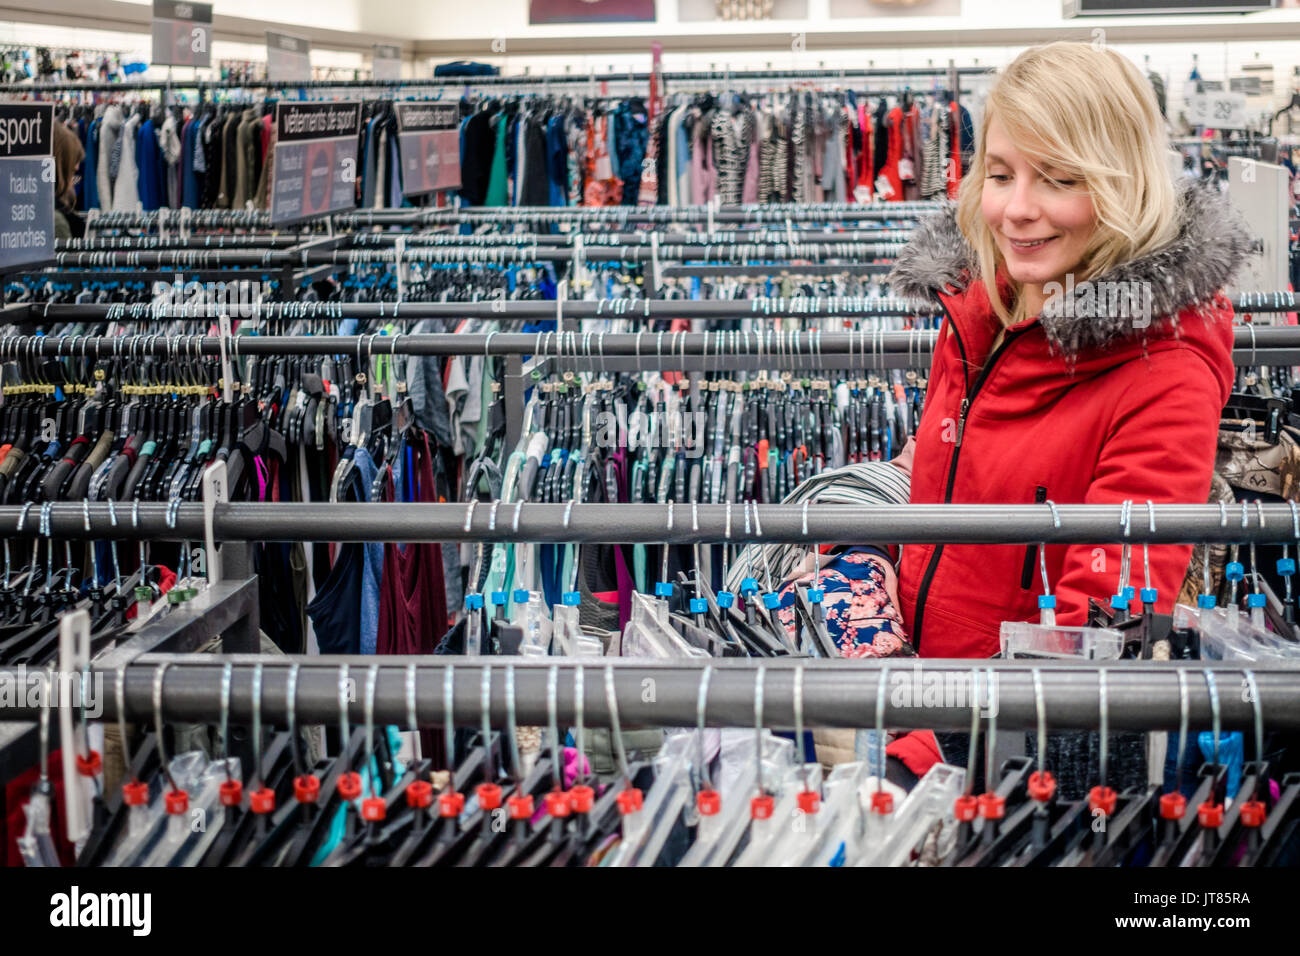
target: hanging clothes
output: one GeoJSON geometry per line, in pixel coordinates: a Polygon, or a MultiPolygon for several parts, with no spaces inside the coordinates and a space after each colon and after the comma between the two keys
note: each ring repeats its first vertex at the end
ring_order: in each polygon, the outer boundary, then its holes
{"type": "Polygon", "coordinates": [[[622,197],[623,181],[617,177],[609,151],[608,138],[610,134],[610,118],[608,114],[589,117],[586,132],[585,170],[586,182],[583,194],[583,205],[592,206],[618,205],[622,197]]]}
{"type": "Polygon", "coordinates": [[[97,160],[97,190],[98,208],[104,211],[113,211],[114,190],[120,161],[120,143],[125,121],[121,108],[115,104],[111,104],[106,108],[100,127],[99,149],[97,160]]]}
{"type": "Polygon", "coordinates": [[[874,118],[868,109],[868,105],[865,99],[857,106],[861,144],[857,158],[855,201],[861,203],[873,201],[875,188],[875,158],[874,154],[875,142],[875,127],[874,118]]]}
{"type": "Polygon", "coordinates": [[[950,163],[947,189],[948,197],[953,199],[957,197],[963,171],[962,164],[961,129],[961,121],[958,103],[954,101],[949,103],[948,112],[948,130],[950,150],[950,163]]]}
{"type": "Polygon", "coordinates": [[[158,134],[159,144],[165,179],[165,205],[171,208],[178,208],[180,204],[180,192],[177,172],[180,167],[182,152],[182,145],[179,128],[175,114],[169,111],[165,117],[158,134]]]}
{"type": "Polygon", "coordinates": [[[506,155],[509,118],[503,111],[499,111],[491,119],[495,144],[492,155],[491,171],[483,204],[487,206],[507,206],[509,198],[506,155]]]}
{"type": "Polygon", "coordinates": [[[888,111],[887,143],[885,160],[877,181],[878,190],[886,201],[898,202],[904,200],[904,193],[900,170],[900,163],[903,157],[903,112],[901,107],[896,106],[888,111]]]}
{"type": "Polygon", "coordinates": [[[116,150],[117,156],[116,170],[112,191],[113,201],[112,212],[136,212],[141,200],[139,188],[139,172],[136,160],[138,146],[140,119],[139,114],[132,114],[122,127],[116,150]]]}
{"type": "MultiPolygon", "coordinates": [[[[376,651],[380,654],[430,654],[448,627],[442,551],[439,544],[423,542],[401,545],[385,544],[376,651]]],[[[398,453],[406,456],[407,462],[403,469],[403,488],[392,488],[394,499],[414,503],[433,503],[438,500],[432,468],[432,454],[427,435],[421,431],[415,442],[398,453]]],[[[392,484],[392,469],[387,480],[392,484]]]]}

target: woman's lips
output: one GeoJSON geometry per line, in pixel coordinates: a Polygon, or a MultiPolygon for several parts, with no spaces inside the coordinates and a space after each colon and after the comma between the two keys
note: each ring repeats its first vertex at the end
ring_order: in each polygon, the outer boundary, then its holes
{"type": "Polygon", "coordinates": [[[1057,238],[1054,236],[1033,240],[1019,240],[1008,237],[1008,241],[1011,246],[1018,254],[1025,255],[1037,253],[1057,238]]]}

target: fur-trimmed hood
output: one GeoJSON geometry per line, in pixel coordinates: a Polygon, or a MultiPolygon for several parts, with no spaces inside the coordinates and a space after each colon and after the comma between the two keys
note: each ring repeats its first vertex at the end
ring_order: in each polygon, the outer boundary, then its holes
{"type": "MultiPolygon", "coordinates": [[[[1121,264],[1090,282],[1070,287],[1053,297],[1039,318],[1053,348],[1068,355],[1107,346],[1119,339],[1146,337],[1129,314],[1098,314],[1096,292],[1103,282],[1112,288],[1140,290],[1152,316],[1167,327],[1176,326],[1181,312],[1206,306],[1233,278],[1256,243],[1239,212],[1215,186],[1184,178],[1178,181],[1178,206],[1181,224],[1177,238],[1158,250],[1121,264]]],[[[940,305],[940,294],[951,295],[965,289],[978,275],[974,251],[956,224],[956,203],[946,201],[942,210],[921,222],[890,274],[889,281],[895,296],[940,305]]]]}

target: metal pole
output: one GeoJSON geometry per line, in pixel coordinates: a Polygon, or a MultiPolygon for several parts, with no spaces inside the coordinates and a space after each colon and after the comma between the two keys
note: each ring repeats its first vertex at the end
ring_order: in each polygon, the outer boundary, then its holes
{"type": "MultiPolygon", "coordinates": [[[[932,352],[937,332],[923,329],[880,332],[864,329],[843,332],[754,330],[729,333],[730,348],[719,351],[717,333],[608,333],[597,336],[569,336],[562,345],[557,335],[546,333],[502,333],[480,334],[415,333],[375,340],[373,354],[435,355],[562,356],[565,362],[635,357],[671,363],[674,356],[762,357],[757,367],[774,368],[788,362],[787,352],[805,358],[845,354],[861,365],[873,365],[881,355],[926,356],[932,352]]],[[[916,315],[899,300],[884,300],[878,307],[833,309],[823,298],[814,312],[812,299],[746,300],[743,308],[735,301],[646,300],[621,314],[620,318],[712,318],[838,315],[916,315]]],[[[93,337],[40,335],[6,337],[11,350],[23,355],[107,357],[128,354],[167,357],[177,352],[176,336],[93,337]]],[[[1243,365],[1295,365],[1294,356],[1300,349],[1300,327],[1262,326],[1255,330],[1241,327],[1234,330],[1234,361],[1243,365]]],[[[514,319],[554,317],[557,308],[553,299],[521,302],[449,303],[402,303],[401,312],[408,319],[464,315],[514,319]]],[[[355,354],[359,336],[242,336],[239,341],[240,355],[326,355],[355,354]]],[[[142,303],[139,307],[116,305],[57,305],[28,307],[30,320],[39,322],[160,320],[173,317],[173,312],[142,303]]],[[[261,302],[252,305],[253,318],[272,320],[329,318],[392,319],[393,305],[357,303],[318,310],[261,302]]],[[[221,338],[184,336],[184,354],[221,355],[221,338]]],[[[597,319],[597,303],[567,300],[563,307],[566,318],[597,319]]],[[[198,308],[177,310],[190,319],[218,318],[223,312],[198,308]]],[[[17,309],[5,321],[19,321],[17,309]]]]}
{"type": "MultiPolygon", "coordinates": [[[[706,662],[713,669],[704,710],[707,726],[752,726],[755,667],[765,667],[764,720],[773,729],[792,729],[795,670],[801,667],[803,726],[874,727],[880,670],[886,665],[884,724],[890,728],[960,729],[970,724],[973,664],[998,672],[997,719],[1002,728],[1027,730],[1038,726],[1032,670],[1041,672],[1048,727],[1055,731],[1098,727],[1097,664],[1041,661],[890,661],[793,659],[682,661],[531,659],[514,657],[494,660],[455,658],[451,713],[456,724],[473,725],[481,721],[480,694],[483,667],[491,669],[490,719],[497,725],[506,717],[505,663],[515,668],[515,719],[524,724],[546,724],[548,669],[558,669],[557,717],[563,724],[574,721],[574,673],[584,670],[584,722],[608,727],[610,715],[603,691],[603,670],[613,671],[619,717],[623,726],[696,726],[701,673],[706,662]]],[[[242,721],[251,718],[253,665],[262,666],[262,718],[282,727],[287,722],[286,691],[290,664],[300,664],[294,705],[297,723],[318,723],[338,718],[338,667],[344,662],[356,667],[357,657],[293,657],[144,655],[127,667],[124,698],[128,719],[151,714],[153,678],[160,663],[168,663],[163,686],[163,716],[174,721],[213,721],[219,712],[222,666],[233,663],[229,718],[242,721]]],[[[1180,725],[1179,670],[1188,672],[1190,724],[1195,728],[1210,725],[1211,705],[1204,672],[1212,671],[1218,688],[1223,729],[1248,729],[1254,722],[1253,704],[1234,689],[1247,686],[1242,667],[1198,662],[1118,662],[1105,666],[1111,730],[1174,730],[1180,725]]],[[[417,720],[426,727],[443,724],[446,661],[420,657],[366,658],[379,666],[374,699],[374,720],[405,726],[408,718],[406,680],[409,664],[416,667],[417,720]]],[[[1300,730],[1300,668],[1251,665],[1268,728],[1300,730]]],[[[86,702],[95,719],[116,719],[116,670],[96,671],[92,684],[96,700],[86,702]]],[[[39,715],[39,702],[27,694],[15,694],[16,705],[0,710],[0,720],[32,721],[39,715]]],[[[0,681],[20,688],[39,679],[35,671],[0,670],[0,681]]],[[[363,719],[363,694],[351,694],[350,719],[363,719]]]]}
{"type": "MultiPolygon", "coordinates": [[[[1155,532],[1150,531],[1145,505],[1139,506],[1126,536],[1120,505],[1045,505],[908,504],[871,506],[813,503],[804,511],[803,505],[755,505],[758,518],[749,532],[738,526],[733,508],[730,540],[779,542],[884,541],[899,543],[1153,543],[1224,542],[1291,543],[1297,540],[1292,510],[1287,504],[1250,502],[1223,512],[1215,505],[1163,504],[1154,506],[1155,532]]],[[[667,504],[525,503],[509,508],[510,521],[499,516],[492,529],[491,507],[454,503],[418,504],[380,503],[272,503],[240,502],[215,505],[214,532],[219,541],[364,541],[409,542],[443,541],[675,543],[719,542],[726,537],[728,508],[722,504],[702,504],[693,509],[690,522],[682,522],[680,506],[670,531],[667,504]]],[[[197,540],[204,536],[202,504],[180,503],[169,521],[169,504],[145,502],[124,521],[119,507],[114,527],[106,503],[57,503],[50,506],[50,535],[56,539],[197,540]]],[[[41,534],[29,506],[4,506],[0,508],[0,535],[29,538],[41,534]]]]}

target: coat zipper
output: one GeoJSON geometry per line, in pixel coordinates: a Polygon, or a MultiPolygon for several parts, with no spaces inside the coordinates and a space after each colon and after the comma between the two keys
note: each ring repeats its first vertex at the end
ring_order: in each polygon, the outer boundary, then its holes
{"type": "MultiPolygon", "coordinates": [[[[1030,543],[1026,548],[1026,552],[1022,571],[1021,588],[1025,590],[1032,589],[1035,552],[1038,546],[1030,543]]],[[[1036,486],[1034,500],[1036,504],[1041,504],[1047,501],[1047,490],[1045,486],[1036,486]]]]}
{"type": "MultiPolygon", "coordinates": [[[[954,485],[959,456],[963,440],[965,422],[972,402],[1001,356],[1015,340],[1025,333],[1026,329],[1013,333],[1008,333],[999,347],[991,356],[961,402],[956,438],[945,489],[943,503],[950,503],[954,485]]],[[[944,548],[944,544],[938,544],[935,549],[925,571],[918,591],[911,633],[913,649],[919,653],[922,623],[924,619],[924,603],[944,548]]],[[[961,353],[964,367],[966,366],[966,353],[955,323],[945,305],[944,310],[961,353]]]]}

